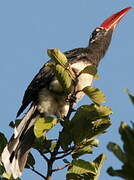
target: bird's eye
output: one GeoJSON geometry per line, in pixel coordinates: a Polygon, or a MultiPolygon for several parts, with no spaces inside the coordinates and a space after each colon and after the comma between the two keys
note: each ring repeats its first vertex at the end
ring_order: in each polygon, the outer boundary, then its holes
{"type": "Polygon", "coordinates": [[[95,41],[98,36],[100,35],[101,29],[102,28],[96,28],[92,33],[92,34],[90,38],[90,42],[91,42],[95,41]]]}

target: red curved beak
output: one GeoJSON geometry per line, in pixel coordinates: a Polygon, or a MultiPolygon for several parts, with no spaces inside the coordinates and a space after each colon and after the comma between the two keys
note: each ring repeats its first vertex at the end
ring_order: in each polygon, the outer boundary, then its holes
{"type": "Polygon", "coordinates": [[[127,7],[129,8],[126,8],[114,14],[105,20],[100,26],[101,27],[107,30],[112,29],[114,29],[116,26],[125,15],[132,7],[127,7]]]}

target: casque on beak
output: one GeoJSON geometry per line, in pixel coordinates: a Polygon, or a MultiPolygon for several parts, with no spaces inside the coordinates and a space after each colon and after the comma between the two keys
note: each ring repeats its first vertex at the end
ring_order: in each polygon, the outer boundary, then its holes
{"type": "Polygon", "coordinates": [[[102,28],[106,29],[107,30],[111,29],[115,29],[115,28],[120,21],[132,7],[127,7],[129,8],[126,8],[112,15],[103,22],[100,26],[102,28]]]}

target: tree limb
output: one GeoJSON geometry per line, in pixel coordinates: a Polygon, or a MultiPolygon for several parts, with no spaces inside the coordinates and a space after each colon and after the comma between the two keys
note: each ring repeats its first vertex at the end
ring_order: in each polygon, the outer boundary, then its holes
{"type": "Polygon", "coordinates": [[[52,172],[56,172],[57,171],[62,170],[69,166],[71,164],[66,164],[65,166],[53,169],[52,172]]]}
{"type": "Polygon", "coordinates": [[[46,180],[47,178],[42,174],[33,168],[31,166],[29,169],[33,171],[33,172],[41,177],[46,180]]]}

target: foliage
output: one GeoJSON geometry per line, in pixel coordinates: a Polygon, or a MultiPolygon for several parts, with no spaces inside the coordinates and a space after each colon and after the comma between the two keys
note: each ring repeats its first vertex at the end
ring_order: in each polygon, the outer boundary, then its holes
{"type": "Polygon", "coordinates": [[[103,163],[106,158],[107,157],[103,154],[102,154],[96,158],[93,162],[89,162],[81,159],[73,160],[71,164],[68,169],[67,176],[67,180],[77,180],[75,179],[79,180],[81,179],[90,180],[88,179],[93,180],[97,180],[100,174],[100,169],[103,163]]]}
{"type": "MultiPolygon", "coordinates": [[[[110,151],[123,163],[122,168],[118,170],[114,170],[112,167],[109,167],[107,171],[109,175],[113,176],[117,176],[127,180],[133,180],[134,178],[134,144],[134,123],[132,123],[132,127],[130,127],[127,123],[123,122],[122,122],[119,129],[119,132],[121,136],[121,138],[123,142],[123,148],[122,148],[117,144],[113,142],[110,142],[107,147],[109,150],[110,151]]],[[[128,95],[130,98],[133,104],[134,104],[134,96],[130,94],[131,93],[127,90],[128,95]]]]}
{"type": "Polygon", "coordinates": [[[128,89],[126,89],[126,91],[133,105],[134,105],[134,96],[130,93],[128,89]]]}
{"type": "MultiPolygon", "coordinates": [[[[92,180],[97,180],[99,177],[101,167],[107,157],[103,154],[100,155],[91,162],[87,160],[82,159],[83,155],[88,155],[93,153],[93,147],[99,147],[99,141],[96,137],[106,132],[106,130],[111,124],[110,115],[113,111],[107,106],[102,105],[105,101],[105,97],[104,93],[97,88],[92,86],[88,86],[81,90],[89,97],[93,104],[81,105],[74,113],[73,106],[75,102],[75,96],[79,93],[75,89],[77,78],[80,74],[85,73],[91,74],[96,78],[97,70],[95,66],[89,66],[83,69],[76,77],[70,68],[68,61],[65,55],[57,49],[53,49],[48,51],[48,55],[54,60],[55,64],[50,62],[46,65],[55,73],[55,77],[59,82],[62,88],[62,93],[64,93],[69,104],[69,111],[66,117],[60,119],[52,117],[43,117],[38,119],[35,124],[34,128],[34,132],[36,139],[32,147],[37,150],[45,161],[48,167],[48,169],[45,175],[36,170],[35,167],[36,161],[33,155],[30,152],[26,166],[26,167],[34,172],[44,179],[50,180],[53,173],[62,169],[67,168],[67,174],[66,176],[67,180],[75,179],[92,180]],[[48,132],[55,128],[58,123],[61,129],[57,137],[49,138],[47,136],[48,132]],[[63,160],[63,166],[58,168],[54,168],[54,162],[59,160],[63,160]]],[[[7,141],[1,134],[0,138],[2,137],[1,143],[2,143],[0,151],[1,153],[7,141]]],[[[10,123],[11,128],[15,126],[14,123],[10,123]]]]}
{"type": "Polygon", "coordinates": [[[92,86],[88,86],[83,89],[83,90],[86,95],[88,95],[91,100],[95,103],[99,105],[105,102],[105,97],[104,93],[97,88],[92,86]]]}
{"type": "Polygon", "coordinates": [[[44,118],[39,118],[36,122],[34,126],[34,133],[37,138],[40,138],[46,135],[47,131],[48,131],[54,126],[57,124],[58,120],[57,118],[49,117],[42,117],[44,118]]]}

